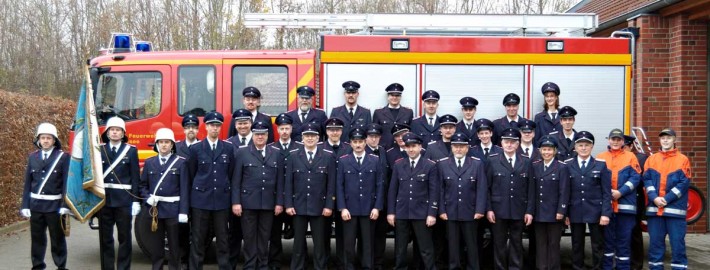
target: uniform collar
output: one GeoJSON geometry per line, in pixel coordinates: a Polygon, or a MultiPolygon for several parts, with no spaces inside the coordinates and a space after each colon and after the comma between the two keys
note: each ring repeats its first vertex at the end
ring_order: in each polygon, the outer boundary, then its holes
{"type": "Polygon", "coordinates": [[[412,159],[408,157],[408,159],[411,166],[411,162],[414,161],[414,167],[416,167],[418,163],[421,158],[421,153],[416,159],[412,159]]]}

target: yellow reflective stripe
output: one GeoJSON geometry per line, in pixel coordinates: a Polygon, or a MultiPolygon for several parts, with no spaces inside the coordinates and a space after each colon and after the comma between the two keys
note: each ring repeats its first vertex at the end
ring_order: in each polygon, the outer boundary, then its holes
{"type": "Polygon", "coordinates": [[[376,63],[399,64],[494,64],[501,65],[505,64],[536,65],[610,65],[629,66],[631,63],[631,54],[569,54],[551,53],[543,54],[509,53],[436,53],[396,52],[321,52],[321,63],[376,63]]]}

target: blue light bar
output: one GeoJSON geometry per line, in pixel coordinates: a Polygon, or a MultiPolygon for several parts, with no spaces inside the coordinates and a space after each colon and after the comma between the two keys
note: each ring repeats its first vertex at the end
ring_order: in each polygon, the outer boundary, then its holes
{"type": "Polygon", "coordinates": [[[145,41],[136,41],[136,51],[145,52],[149,52],[152,50],[152,46],[151,42],[145,41]]]}
{"type": "Polygon", "coordinates": [[[117,34],[115,35],[114,36],[114,49],[130,49],[131,47],[131,36],[127,34],[117,34]]]}

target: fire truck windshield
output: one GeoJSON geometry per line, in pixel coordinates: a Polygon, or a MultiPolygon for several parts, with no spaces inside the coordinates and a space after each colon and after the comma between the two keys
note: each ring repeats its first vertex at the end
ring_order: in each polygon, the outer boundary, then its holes
{"type": "Polygon", "coordinates": [[[117,116],[127,121],[149,118],[158,115],[161,109],[162,79],[160,72],[112,72],[101,75],[95,97],[97,116],[100,124],[104,124],[110,117],[117,116]]]}

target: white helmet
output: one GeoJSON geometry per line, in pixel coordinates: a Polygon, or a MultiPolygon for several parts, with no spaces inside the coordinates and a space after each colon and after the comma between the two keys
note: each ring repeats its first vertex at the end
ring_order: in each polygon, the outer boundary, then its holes
{"type": "Polygon", "coordinates": [[[124,120],[118,117],[111,117],[106,123],[106,127],[107,131],[110,127],[118,127],[124,130],[124,132],[126,131],[125,124],[124,120]]]}
{"type": "Polygon", "coordinates": [[[54,145],[58,148],[61,148],[61,143],[59,142],[57,130],[55,126],[53,124],[49,123],[41,123],[37,128],[36,134],[34,139],[34,143],[37,147],[41,148],[41,146],[39,142],[39,136],[42,134],[52,135],[54,137],[55,141],[54,145]]]}
{"type": "Polygon", "coordinates": [[[168,128],[161,128],[156,131],[155,139],[153,149],[155,152],[159,152],[158,149],[158,141],[161,140],[169,140],[173,142],[172,152],[175,152],[175,139],[174,134],[172,130],[168,128]]]}

